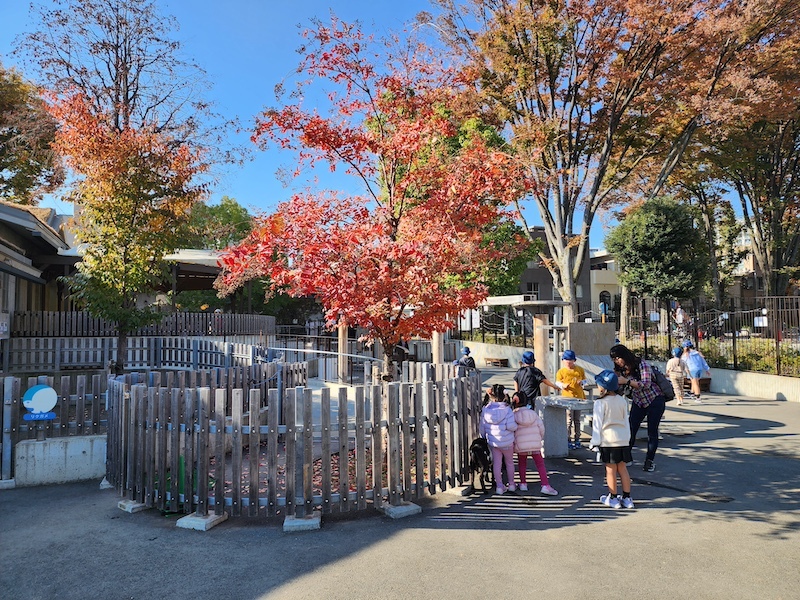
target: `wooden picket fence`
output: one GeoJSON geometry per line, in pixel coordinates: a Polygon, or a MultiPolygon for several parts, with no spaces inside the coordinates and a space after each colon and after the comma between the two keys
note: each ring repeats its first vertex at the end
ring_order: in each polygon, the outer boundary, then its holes
{"type": "MultiPolygon", "coordinates": [[[[251,365],[255,360],[259,345],[274,343],[274,337],[236,336],[236,342],[211,339],[183,337],[153,337],[139,336],[129,338],[125,364],[127,369],[152,369],[175,368],[197,370],[251,365]]],[[[71,369],[102,369],[107,367],[110,361],[117,358],[117,337],[43,337],[39,338],[12,338],[6,341],[6,349],[3,356],[3,369],[5,373],[50,372],[71,369]]]]}
{"type": "Polygon", "coordinates": [[[23,380],[16,377],[6,377],[0,381],[2,386],[3,408],[1,421],[2,427],[2,445],[0,445],[0,479],[7,480],[13,478],[13,450],[18,441],[33,439],[100,434],[104,433],[107,423],[105,397],[107,383],[105,375],[99,374],[89,375],[72,375],[55,378],[51,376],[30,377],[23,380]],[[27,412],[22,403],[22,396],[27,389],[38,384],[48,385],[56,390],[58,397],[57,403],[53,410],[56,415],[55,420],[26,422],[22,417],[27,412]]]}
{"type": "Polygon", "coordinates": [[[160,510],[202,515],[227,513],[231,516],[306,516],[318,510],[324,513],[356,511],[386,502],[395,505],[463,483],[468,474],[468,445],[478,432],[481,397],[479,374],[463,378],[375,384],[354,388],[352,395],[342,387],[332,400],[330,388],[287,387],[282,407],[277,390],[220,387],[170,387],[111,381],[108,388],[109,410],[107,478],[126,499],[160,510]]]}
{"type": "MultiPolygon", "coordinates": [[[[99,372],[93,375],[73,374],[59,377],[43,376],[25,378],[9,377],[0,380],[0,392],[3,398],[3,409],[0,415],[2,430],[2,443],[0,447],[0,480],[13,479],[14,447],[18,442],[29,439],[41,440],[58,437],[103,434],[107,433],[108,417],[107,391],[109,375],[99,372]],[[26,390],[39,383],[55,388],[58,399],[54,410],[56,419],[47,421],[26,421],[22,418],[27,412],[21,401],[26,390]]],[[[307,384],[308,368],[306,363],[262,363],[245,366],[185,371],[149,371],[127,374],[121,378],[125,385],[144,383],[157,387],[162,386],[168,389],[204,386],[212,390],[223,389],[229,397],[232,390],[256,391],[266,399],[268,390],[307,384]]]]}
{"type": "MultiPolygon", "coordinates": [[[[248,314],[168,312],[160,322],[141,328],[131,333],[131,337],[142,336],[180,336],[253,335],[276,335],[275,316],[248,314]]],[[[13,313],[11,323],[11,337],[116,337],[116,323],[92,316],[86,311],[33,311],[13,313]]]]}

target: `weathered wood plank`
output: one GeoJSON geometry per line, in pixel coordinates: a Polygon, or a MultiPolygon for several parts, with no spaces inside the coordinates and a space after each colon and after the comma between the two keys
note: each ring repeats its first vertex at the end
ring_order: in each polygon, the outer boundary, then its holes
{"type": "Polygon", "coordinates": [[[322,512],[326,514],[332,512],[332,506],[331,502],[332,492],[331,444],[332,437],[331,420],[331,408],[330,389],[326,387],[321,390],[320,410],[321,410],[320,422],[321,430],[321,478],[322,512]]]}
{"type": "Polygon", "coordinates": [[[232,485],[232,499],[231,516],[241,516],[242,512],[242,459],[243,453],[242,448],[243,438],[242,429],[244,392],[240,389],[233,389],[231,396],[231,414],[232,436],[231,467],[232,475],[231,479],[232,485]]]}

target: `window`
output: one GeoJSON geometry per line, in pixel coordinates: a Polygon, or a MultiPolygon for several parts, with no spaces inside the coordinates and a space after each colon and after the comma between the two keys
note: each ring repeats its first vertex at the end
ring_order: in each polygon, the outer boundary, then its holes
{"type": "Polygon", "coordinates": [[[535,282],[527,282],[526,285],[525,295],[531,297],[530,300],[539,300],[539,284],[535,282]]]}

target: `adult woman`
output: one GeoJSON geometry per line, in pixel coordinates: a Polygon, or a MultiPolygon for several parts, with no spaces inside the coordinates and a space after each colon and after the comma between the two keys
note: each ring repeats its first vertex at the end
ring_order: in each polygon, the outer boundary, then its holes
{"type": "Polygon", "coordinates": [[[643,471],[655,471],[654,459],[658,445],[660,423],[665,410],[665,397],[653,378],[651,365],[633,354],[627,347],[621,344],[617,344],[610,349],[610,356],[615,366],[614,370],[618,377],[618,382],[620,386],[628,387],[631,391],[630,395],[632,402],[629,419],[631,432],[630,445],[634,446],[636,435],[643,420],[647,417],[648,444],[643,471]]]}
{"type": "Polygon", "coordinates": [[[685,364],[691,380],[691,390],[695,403],[701,403],[701,396],[700,380],[704,372],[708,372],[710,368],[703,355],[699,351],[694,348],[694,343],[690,340],[686,340],[683,344],[683,354],[680,360],[685,364]]]}

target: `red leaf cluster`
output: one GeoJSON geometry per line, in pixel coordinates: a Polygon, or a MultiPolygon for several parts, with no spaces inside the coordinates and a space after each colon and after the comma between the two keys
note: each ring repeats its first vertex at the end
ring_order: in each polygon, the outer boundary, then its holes
{"type": "Polygon", "coordinates": [[[454,315],[481,302],[487,294],[481,274],[503,255],[501,249],[480,247],[485,231],[502,218],[509,205],[530,191],[530,182],[522,163],[470,124],[481,122],[481,115],[464,112],[459,75],[445,68],[422,47],[404,48],[386,56],[369,54],[370,44],[356,27],[336,21],[306,33],[309,43],[300,71],[309,77],[307,84],[323,81],[331,85],[329,117],[295,104],[265,111],[258,121],[253,141],[296,151],[301,162],[327,161],[332,169],[341,166],[364,184],[364,195],[346,195],[330,191],[297,195],[279,206],[275,214],[263,218],[251,237],[225,255],[219,288],[227,292],[253,277],[268,277],[273,288],[297,296],[315,296],[324,306],[329,324],[344,323],[365,328],[372,339],[379,339],[387,349],[403,339],[449,328],[454,315]]]}

